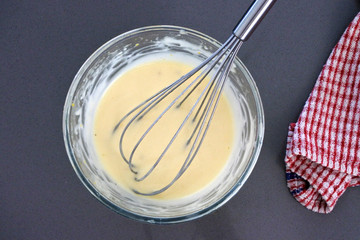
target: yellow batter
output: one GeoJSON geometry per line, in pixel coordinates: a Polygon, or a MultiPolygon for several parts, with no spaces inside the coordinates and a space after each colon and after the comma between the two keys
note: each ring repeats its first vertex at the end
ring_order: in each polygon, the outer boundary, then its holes
{"type": "MultiPolygon", "coordinates": [[[[167,185],[176,175],[184,162],[190,147],[185,144],[193,130],[187,128],[191,126],[191,122],[185,126],[184,133],[179,134],[172,146],[154,170],[145,180],[138,182],[133,178],[143,176],[150,168],[158,158],[191,107],[194,100],[189,98],[179,109],[174,108],[169,111],[143,141],[136,151],[133,157],[133,163],[136,175],[130,170],[128,164],[124,161],[119,152],[119,140],[125,124],[121,124],[114,133],[114,128],[122,117],[139,103],[191,70],[194,66],[189,66],[181,62],[166,60],[159,60],[145,63],[130,69],[113,82],[103,95],[96,111],[94,127],[94,141],[97,152],[106,172],[121,186],[130,191],[134,189],[145,193],[157,190],[167,185]]],[[[234,121],[230,104],[224,94],[220,99],[219,104],[204,141],[196,157],[185,173],[168,189],[162,193],[151,197],[161,199],[175,199],[190,195],[200,190],[214,180],[224,167],[231,153],[234,139],[234,121]]],[[[167,105],[166,101],[156,108],[139,121],[136,121],[128,131],[124,139],[124,152],[128,157],[136,141],[158,114],[161,108],[167,105]]],[[[191,97],[199,95],[201,93],[194,93],[191,97]]]]}

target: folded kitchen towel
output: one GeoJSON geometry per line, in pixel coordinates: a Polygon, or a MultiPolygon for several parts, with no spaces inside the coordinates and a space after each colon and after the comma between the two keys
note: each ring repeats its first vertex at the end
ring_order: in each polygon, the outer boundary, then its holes
{"type": "Polygon", "coordinates": [[[323,68],[311,93],[296,123],[290,124],[287,142],[286,155],[285,159],[287,184],[292,195],[303,205],[309,209],[321,213],[328,213],[332,211],[336,202],[348,187],[360,185],[360,12],[351,23],[335,47],[323,68]]]}

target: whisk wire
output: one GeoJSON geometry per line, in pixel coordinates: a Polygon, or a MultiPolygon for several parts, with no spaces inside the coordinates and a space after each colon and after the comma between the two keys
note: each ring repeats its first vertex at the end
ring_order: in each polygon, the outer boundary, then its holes
{"type": "Polygon", "coordinates": [[[159,162],[163,157],[166,152],[172,144],[194,110],[202,99],[202,105],[207,97],[204,97],[204,95],[208,95],[210,91],[214,85],[214,89],[211,93],[207,101],[206,105],[205,110],[199,120],[188,142],[192,140],[191,139],[196,133],[196,137],[182,166],[175,177],[172,180],[172,181],[162,188],[158,190],[149,193],[145,193],[134,190],[132,190],[138,194],[149,196],[158,194],[166,190],[174,184],[182,175],[187,169],[190,165],[197,153],[201,145],[206,134],[211,121],[218,103],[223,87],[226,78],[230,69],[231,64],[238,51],[240,48],[242,42],[239,39],[230,37],[233,40],[229,46],[224,46],[223,52],[229,55],[224,57],[228,59],[222,63],[219,67],[215,74],[201,93],[186,117],[161,155],[157,161],[146,174],[141,178],[137,180],[141,181],[144,180],[154,169],[159,162]],[[205,125],[206,121],[208,123],[205,125]],[[212,110],[210,114],[211,108],[212,110]]]}

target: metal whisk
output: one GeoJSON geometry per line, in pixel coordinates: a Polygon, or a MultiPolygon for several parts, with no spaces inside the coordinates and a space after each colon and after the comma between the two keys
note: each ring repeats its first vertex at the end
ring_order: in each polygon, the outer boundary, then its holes
{"type": "Polygon", "coordinates": [[[114,133],[123,122],[125,126],[120,137],[119,146],[120,152],[123,159],[128,164],[130,169],[135,175],[135,181],[142,181],[148,177],[157,166],[171,146],[190,117],[194,114],[191,121],[195,122],[193,131],[187,142],[189,151],[181,167],[174,178],[160,189],[150,192],[143,192],[133,189],[134,192],[141,195],[152,196],[163,192],[173,185],[182,175],[190,165],[197,154],[206,134],[218,103],[224,84],[230,70],[232,64],[243,42],[247,40],[258,25],[273,5],[276,0],[255,0],[234,29],[232,34],[228,40],[215,52],[197,67],[179,79],[158,92],[137,106],[125,115],[114,128],[114,133]],[[188,98],[210,73],[211,71],[211,80],[206,85],[181,124],[163,151],[151,167],[147,171],[144,175],[139,176],[134,163],[133,157],[139,146],[148,135],[148,134],[164,115],[172,108],[179,108],[188,98]],[[129,156],[125,156],[123,148],[124,138],[128,129],[152,110],[162,101],[170,95],[176,89],[186,82],[188,79],[190,82],[170,103],[151,124],[141,136],[134,146],[129,156]],[[129,122],[124,123],[125,119],[129,122]],[[190,79],[191,77],[196,79],[190,79]]]}

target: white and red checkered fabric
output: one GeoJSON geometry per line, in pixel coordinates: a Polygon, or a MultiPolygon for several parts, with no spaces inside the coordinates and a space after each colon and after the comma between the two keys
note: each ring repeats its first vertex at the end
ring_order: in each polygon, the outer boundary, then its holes
{"type": "Polygon", "coordinates": [[[347,187],[360,185],[360,12],[346,30],[324,66],[297,122],[290,125],[287,143],[287,148],[285,161],[286,167],[287,184],[292,194],[302,205],[316,212],[325,213],[331,212],[339,197],[343,194],[347,187]]]}

